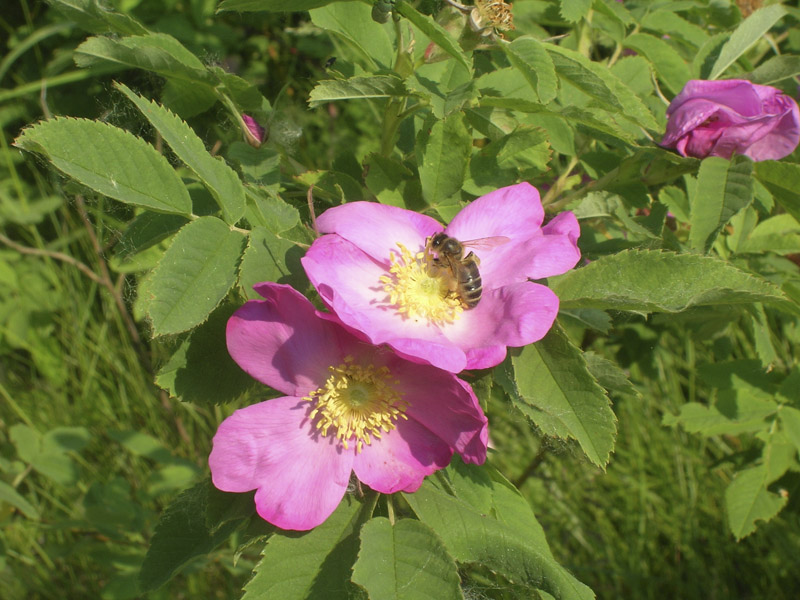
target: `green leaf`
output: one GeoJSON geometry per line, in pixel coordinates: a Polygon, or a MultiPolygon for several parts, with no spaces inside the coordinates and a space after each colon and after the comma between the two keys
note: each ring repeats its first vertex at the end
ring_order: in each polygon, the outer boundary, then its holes
{"type": "Polygon", "coordinates": [[[687,196],[684,191],[676,186],[666,186],[659,191],[658,199],[660,203],[666,206],[674,215],[677,220],[684,222],[688,222],[690,218],[690,208],[687,196]]]}
{"type": "Polygon", "coordinates": [[[177,156],[182,161],[195,173],[212,194],[222,210],[226,223],[233,224],[243,216],[245,207],[245,195],[244,188],[236,173],[221,160],[210,155],[202,141],[186,123],[167,109],[136,94],[121,82],[115,85],[136,106],[160,134],[177,156]]]}
{"type": "Polygon", "coordinates": [[[413,173],[399,160],[375,153],[367,156],[364,163],[368,171],[365,182],[370,192],[374,194],[381,203],[406,208],[406,202],[404,192],[407,186],[413,177],[413,173]]]}
{"type": "Polygon", "coordinates": [[[310,10],[311,19],[314,25],[332,32],[346,41],[347,45],[356,50],[371,72],[381,69],[391,69],[394,57],[394,43],[391,24],[381,25],[375,22],[371,16],[371,6],[364,2],[338,2],[332,3],[326,2],[324,7],[310,10]]]}
{"type": "Polygon", "coordinates": [[[70,21],[78,24],[82,29],[94,33],[104,33],[110,31],[123,35],[132,34],[147,34],[147,29],[137,21],[129,15],[117,12],[106,5],[100,3],[96,0],[50,0],[50,4],[70,21]]]}
{"type": "Polygon", "coordinates": [[[350,571],[358,553],[358,530],[370,517],[377,501],[377,494],[371,494],[363,504],[348,495],[326,521],[309,532],[279,532],[272,536],[263,551],[261,560],[255,569],[255,574],[245,586],[245,593],[241,600],[304,600],[314,598],[324,598],[328,600],[349,600],[354,590],[350,581],[350,571]]]}
{"type": "Polygon", "coordinates": [[[149,281],[148,290],[152,296],[147,305],[155,336],[182,332],[202,323],[227,293],[236,279],[237,269],[246,238],[215,217],[201,217],[185,226],[176,236],[149,281]]]}
{"type": "Polygon", "coordinates": [[[466,503],[434,487],[430,479],[426,479],[421,488],[413,493],[404,493],[403,496],[417,515],[442,538],[450,554],[461,563],[478,563],[504,575],[511,581],[543,590],[560,600],[589,600],[595,597],[590,589],[578,581],[552,559],[549,548],[542,547],[540,540],[527,534],[527,529],[519,529],[500,522],[490,515],[483,514],[466,503]]]}
{"type": "Polygon", "coordinates": [[[560,14],[566,21],[575,22],[585,18],[592,4],[592,0],[560,0],[560,14]]]}
{"type": "Polygon", "coordinates": [[[674,95],[678,94],[691,77],[691,73],[688,65],[674,48],[665,41],[649,34],[641,33],[635,33],[624,39],[624,46],[634,50],[645,57],[654,64],[656,74],[674,95]]]}
{"type": "Polygon", "coordinates": [[[784,432],[786,436],[794,445],[797,451],[800,452],[800,410],[787,405],[781,405],[778,410],[779,418],[784,432]]]}
{"type": "Polygon", "coordinates": [[[344,80],[325,80],[318,82],[312,90],[309,97],[309,106],[313,108],[327,102],[343,100],[362,99],[385,98],[403,96],[408,94],[401,80],[395,76],[385,75],[375,75],[367,77],[354,77],[344,80]]]}
{"type": "MultiPolygon", "coordinates": [[[[78,471],[74,462],[66,453],[72,446],[58,443],[58,438],[53,438],[50,432],[42,436],[35,430],[23,424],[17,424],[9,428],[9,435],[11,442],[15,446],[20,459],[28,464],[40,474],[62,485],[74,485],[78,478],[78,471]]],[[[84,428],[55,428],[54,433],[64,429],[68,437],[72,429],[82,432],[78,434],[78,440],[83,439],[84,443],[78,442],[77,450],[84,446],[88,434],[84,428]]]]}
{"type": "Polygon", "coordinates": [[[558,87],[558,82],[554,65],[543,44],[534,38],[528,36],[524,36],[516,39],[508,45],[504,43],[499,46],[506,54],[510,62],[523,76],[535,93],[542,104],[547,104],[556,98],[558,87]]]}
{"type": "Polygon", "coordinates": [[[306,11],[316,8],[322,7],[337,1],[335,0],[299,0],[289,3],[284,0],[223,0],[217,9],[217,12],[227,11],[250,12],[264,11],[267,12],[283,12],[306,11]]]}
{"type": "Polygon", "coordinates": [[[174,38],[165,34],[149,34],[115,39],[104,37],[89,38],[75,49],[74,60],[79,67],[88,67],[99,63],[110,63],[129,68],[141,69],[159,74],[168,79],[174,79],[212,88],[217,83],[216,78],[211,75],[202,62],[174,38]]]}
{"type": "Polygon", "coordinates": [[[695,190],[690,196],[691,218],[690,244],[693,249],[708,252],[722,229],[734,215],[751,203],[753,196],[752,172],[754,163],[747,157],[738,155],[729,160],[719,157],[708,157],[701,162],[695,190]]]}
{"type": "Polygon", "coordinates": [[[160,99],[163,105],[183,118],[187,119],[202,113],[211,108],[217,101],[217,96],[212,88],[183,80],[169,79],[165,84],[161,91],[160,99]]]}
{"type": "Polygon", "coordinates": [[[800,165],[781,161],[769,161],[761,161],[755,164],[755,171],[756,177],[773,195],[776,201],[789,213],[800,222],[800,165]]]}
{"type": "Polygon", "coordinates": [[[242,173],[244,180],[275,193],[279,191],[281,178],[280,167],[281,157],[278,151],[265,145],[255,148],[244,142],[233,142],[227,152],[227,158],[238,166],[242,173]]]}
{"type": "Polygon", "coordinates": [[[699,433],[706,436],[719,435],[737,435],[748,432],[756,432],[766,428],[768,424],[767,419],[774,415],[778,407],[774,401],[751,398],[743,394],[735,395],[728,394],[721,397],[712,407],[692,402],[682,405],[678,415],[665,414],[662,423],[667,426],[675,426],[679,424],[689,433],[699,433]]]}
{"type": "Polygon", "coordinates": [[[139,575],[140,592],[152,591],[165,583],[184,565],[192,559],[209,553],[227,538],[242,523],[243,519],[235,519],[227,522],[217,528],[209,527],[206,519],[209,497],[212,492],[211,481],[204,481],[181,493],[177,498],[162,514],[153,536],[139,575]]]}
{"type": "Polygon", "coordinates": [[[767,491],[767,486],[770,482],[767,475],[767,467],[762,465],[740,471],[726,489],[725,496],[729,527],[736,538],[740,540],[756,530],[756,520],[770,521],[784,506],[789,499],[767,491]]]}
{"type": "Polygon", "coordinates": [[[732,305],[765,302],[783,305],[788,302],[780,290],[772,284],[738,269],[721,260],[690,254],[677,254],[652,250],[630,250],[602,257],[586,266],[549,280],[549,285],[559,297],[563,308],[591,308],[625,310],[643,313],[658,312],[674,313],[698,306],[732,305]]]}
{"type": "Polygon", "coordinates": [[[517,394],[512,399],[517,407],[524,414],[546,434],[564,439],[575,439],[592,463],[602,468],[606,465],[613,450],[616,431],[616,419],[604,391],[590,373],[581,352],[571,344],[559,328],[553,328],[543,340],[511,353],[517,394]]]}
{"type": "Polygon", "coordinates": [[[166,159],[147,143],[126,131],[100,122],[83,119],[57,118],[42,122],[25,130],[15,143],[18,147],[44,155],[56,168],[95,191],[123,202],[144,207],[160,212],[189,215],[192,211],[191,200],[184,184],[166,159]]]}
{"type": "Polygon", "coordinates": [[[777,21],[787,14],[786,9],[779,4],[774,4],[755,11],[740,24],[723,47],[711,71],[709,79],[716,79],[741,56],[767,33],[777,21]]]}
{"type": "Polygon", "coordinates": [[[145,211],[138,215],[132,220],[128,224],[116,246],[116,256],[122,258],[128,257],[143,251],[159,243],[175,233],[188,223],[188,219],[182,216],[145,211]]]}
{"type": "Polygon", "coordinates": [[[352,581],[366,589],[371,600],[414,600],[422,598],[451,599],[455,600],[463,598],[456,564],[435,532],[422,522],[410,519],[402,519],[393,524],[385,517],[376,517],[365,523],[360,532],[361,544],[358,559],[353,568],[352,581]]]}
{"type": "Polygon", "coordinates": [[[449,32],[430,17],[419,12],[408,2],[404,0],[398,0],[395,7],[396,11],[406,18],[432,41],[462,65],[470,73],[472,73],[472,60],[463,51],[457,41],[453,38],[449,32]]]}
{"type": "Polygon", "coordinates": [[[705,29],[683,18],[676,13],[669,10],[655,10],[644,15],[641,21],[642,27],[663,35],[668,35],[685,41],[693,45],[698,48],[704,45],[709,39],[709,35],[705,29]]]}
{"type": "Polygon", "coordinates": [[[472,137],[466,127],[463,113],[458,112],[451,115],[444,120],[436,120],[428,131],[424,127],[417,139],[417,148],[419,171],[424,201],[432,205],[440,203],[460,191],[472,146],[472,137]]]}
{"type": "Polygon", "coordinates": [[[530,178],[536,174],[546,171],[551,153],[546,134],[543,130],[521,125],[511,133],[489,144],[472,157],[469,166],[469,178],[463,185],[464,190],[477,196],[487,193],[505,185],[510,181],[530,178]]]}
{"type": "Polygon", "coordinates": [[[252,290],[252,286],[258,283],[269,281],[287,284],[301,291],[307,289],[309,284],[300,260],[305,255],[305,250],[293,242],[278,237],[263,227],[256,227],[251,231],[240,269],[240,284],[243,288],[248,298],[260,298],[259,294],[252,290]]]}
{"type": "Polygon", "coordinates": [[[18,510],[28,518],[34,520],[39,520],[40,515],[37,509],[32,505],[10,485],[0,480],[0,503],[6,503],[18,510]]]}
{"type": "Polygon", "coordinates": [[[262,226],[274,234],[278,235],[289,230],[299,225],[300,221],[299,211],[295,207],[276,197],[267,196],[265,197],[253,194],[249,196],[254,205],[257,212],[257,218],[254,223],[262,226]]]}
{"type": "Polygon", "coordinates": [[[558,76],[598,102],[601,107],[647,129],[656,131],[660,128],[654,117],[640,99],[609,70],[603,65],[593,62],[577,52],[551,44],[544,45],[553,61],[558,76]]]}
{"type": "Polygon", "coordinates": [[[785,79],[797,77],[800,73],[800,56],[792,55],[779,55],[774,56],[755,68],[751,73],[741,76],[759,85],[772,85],[785,79]]]}
{"type": "Polygon", "coordinates": [[[60,196],[47,196],[37,199],[30,199],[24,204],[15,202],[11,203],[6,202],[0,205],[0,225],[7,221],[21,225],[30,225],[40,223],[45,217],[61,207],[64,203],[64,198],[60,196]]]}
{"type": "Polygon", "coordinates": [[[229,402],[237,399],[250,392],[259,392],[263,395],[266,390],[236,364],[227,352],[226,343],[226,327],[228,319],[235,310],[234,306],[224,306],[214,312],[206,322],[195,329],[187,339],[183,341],[167,362],[159,371],[156,378],[156,384],[169,391],[170,395],[183,401],[208,406],[229,402]]]}
{"type": "MultiPolygon", "coordinates": [[[[601,356],[590,351],[582,353],[589,371],[599,384],[609,392],[614,392],[630,394],[636,396],[642,396],[632,383],[631,383],[623,370],[613,362],[601,356]]],[[[604,312],[600,314],[606,316],[604,312]]]]}

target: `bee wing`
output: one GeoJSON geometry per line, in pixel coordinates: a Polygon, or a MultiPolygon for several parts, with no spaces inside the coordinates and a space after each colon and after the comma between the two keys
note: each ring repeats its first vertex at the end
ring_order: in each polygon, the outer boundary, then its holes
{"type": "Polygon", "coordinates": [[[480,238],[462,242],[461,243],[464,248],[471,248],[479,251],[484,250],[489,250],[505,244],[511,241],[511,239],[505,236],[493,236],[491,237],[480,238]]]}

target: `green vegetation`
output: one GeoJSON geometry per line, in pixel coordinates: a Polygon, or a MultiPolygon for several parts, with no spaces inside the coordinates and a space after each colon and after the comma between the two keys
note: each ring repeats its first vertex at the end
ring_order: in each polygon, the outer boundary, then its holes
{"type": "MultiPolygon", "coordinates": [[[[13,0],[0,17],[0,424],[0,596],[6,599],[141,598],[139,572],[163,517],[195,504],[217,517],[193,529],[180,571],[150,569],[148,584],[166,582],[147,598],[235,598],[241,595],[273,529],[252,514],[252,499],[224,500],[207,491],[207,460],[216,428],[233,410],[274,394],[221,361],[226,317],[253,294],[250,285],[267,278],[310,291],[298,259],[312,238],[306,192],[312,187],[316,214],[343,201],[378,198],[446,220],[471,198],[520,179],[551,187],[550,208],[572,208],[582,222],[581,250],[589,265],[548,282],[563,299],[559,325],[544,342],[516,351],[496,371],[468,375],[489,416],[492,448],[482,483],[502,497],[509,479],[530,503],[556,561],[601,598],[661,599],[794,598],[800,589],[800,470],[797,459],[800,337],[797,204],[798,150],[785,163],[683,159],[646,144],[642,131],[663,131],[665,106],[655,91],[676,95],[691,69],[734,69],[725,76],[761,73],[764,82],[794,90],[799,69],[789,60],[765,70],[768,43],[751,48],[739,9],[724,2],[697,2],[666,21],[631,2],[637,21],[626,22],[613,2],[515,2],[518,28],[541,39],[569,32],[576,46],[545,51],[527,37],[492,52],[457,45],[428,20],[442,2],[402,3],[396,12],[446,51],[447,65],[473,66],[484,77],[481,95],[471,82],[445,94],[394,55],[389,32],[385,44],[393,75],[371,65],[327,13],[216,12],[216,0],[115,0],[110,14],[94,2],[13,0]],[[142,152],[167,158],[147,200],[116,199],[113,191],[60,165],[40,128],[21,130],[56,115],[91,120],[92,134],[108,143],[84,147],[91,161],[114,148],[127,152],[122,128],[148,142],[142,152]],[[571,398],[557,378],[548,387],[526,375],[555,355],[577,363],[597,398],[607,390],[617,429],[589,435],[549,435],[564,425],[535,418],[545,404],[531,401],[546,386],[548,399],[571,398]],[[184,288],[158,309],[148,293],[187,271],[167,250],[172,242],[203,228],[198,237],[221,248],[209,270],[230,272],[215,296],[194,303],[184,288]],[[142,27],[181,42],[199,64],[151,68],[109,60],[142,27]],[[589,76],[610,60],[633,96],[613,89],[585,109],[589,76]],[[263,154],[251,154],[234,114],[245,105],[270,127],[263,154]],[[534,123],[508,81],[533,86],[522,95],[532,107],[568,96],[567,126],[550,113],[534,123]],[[736,514],[729,484],[759,475],[752,514],[736,514]],[[190,129],[202,143],[199,153],[163,133],[190,129]],[[688,209],[697,188],[715,201],[708,216],[688,209]],[[708,27],[734,33],[725,53],[709,40],[708,27]],[[682,44],[678,67],[660,42],[667,33],[682,44]],[[428,99],[402,113],[397,97],[415,94],[428,99]],[[502,139],[527,151],[522,158],[491,145],[502,139]],[[432,167],[416,166],[416,153],[441,154],[432,167]],[[249,223],[248,246],[227,226],[249,223]],[[208,89],[183,83],[177,74],[209,80],[208,89]],[[551,76],[530,67],[539,59],[555,65],[551,76]],[[187,382],[175,373],[188,363],[198,376],[187,382]],[[619,59],[627,30],[627,44],[642,56],[619,59]],[[595,21],[580,20],[582,5],[593,6],[595,21]],[[556,88],[558,81],[578,72],[574,87],[556,88]],[[140,209],[161,193],[156,213],[140,209]],[[499,129],[514,114],[514,136],[499,129]],[[616,276],[635,273],[641,289],[616,276]],[[446,163],[463,149],[464,165],[446,163]],[[174,305],[186,308],[172,321],[174,305]]],[[[469,599],[551,597],[509,579],[517,565],[472,564],[456,555],[463,596],[469,599]]],[[[360,541],[381,549],[395,506],[370,496],[334,515],[332,523],[375,508],[360,541]]],[[[769,40],[790,60],[800,52],[794,12],[769,40]]],[[[443,492],[434,485],[395,499],[398,513],[421,514],[420,499],[443,492]]],[[[358,562],[353,573],[353,598],[375,589],[370,562],[358,562]]],[[[406,519],[395,534],[405,549],[430,522],[406,519]]],[[[289,535],[267,546],[266,556],[276,557],[299,536],[289,535]]],[[[767,32],[784,14],[775,7],[751,35],[767,32]]],[[[472,477],[459,462],[448,469],[449,485],[472,477]]],[[[442,533],[444,558],[434,566],[448,579],[450,540],[442,533]]],[[[136,61],[152,58],[148,48],[130,50],[136,61]]]]}

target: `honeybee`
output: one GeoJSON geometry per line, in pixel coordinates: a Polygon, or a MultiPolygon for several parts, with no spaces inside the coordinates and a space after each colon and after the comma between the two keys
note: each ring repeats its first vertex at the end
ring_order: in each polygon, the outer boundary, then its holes
{"type": "Polygon", "coordinates": [[[479,303],[482,293],[482,282],[479,269],[480,259],[471,251],[464,257],[465,249],[470,247],[488,249],[507,243],[510,239],[504,236],[499,236],[483,238],[462,242],[441,232],[429,237],[426,243],[426,253],[429,257],[431,268],[436,274],[444,273],[448,279],[449,291],[460,299],[465,309],[472,309],[479,303]]]}

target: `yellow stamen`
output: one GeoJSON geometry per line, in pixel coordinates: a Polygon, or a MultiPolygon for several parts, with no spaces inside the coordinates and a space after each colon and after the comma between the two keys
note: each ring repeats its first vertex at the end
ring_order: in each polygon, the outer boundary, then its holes
{"type": "Polygon", "coordinates": [[[408,406],[394,386],[399,381],[391,379],[389,368],[354,364],[353,357],[347,356],[343,364],[329,367],[331,375],[323,386],[303,398],[316,404],[310,415],[321,435],[326,436],[331,428],[344,448],[348,450],[350,442],[355,442],[357,454],[362,451],[364,444],[370,445],[373,438],[381,439],[381,432],[388,432],[395,428],[394,422],[399,418],[407,419],[405,412],[408,406]]]}
{"type": "Polygon", "coordinates": [[[411,319],[417,322],[424,321],[438,325],[455,322],[463,311],[463,306],[459,297],[452,289],[452,277],[442,267],[433,267],[431,257],[425,252],[418,252],[415,256],[402,243],[396,243],[400,251],[399,256],[391,252],[389,274],[379,277],[384,290],[388,295],[386,303],[395,308],[402,317],[411,319]]]}

